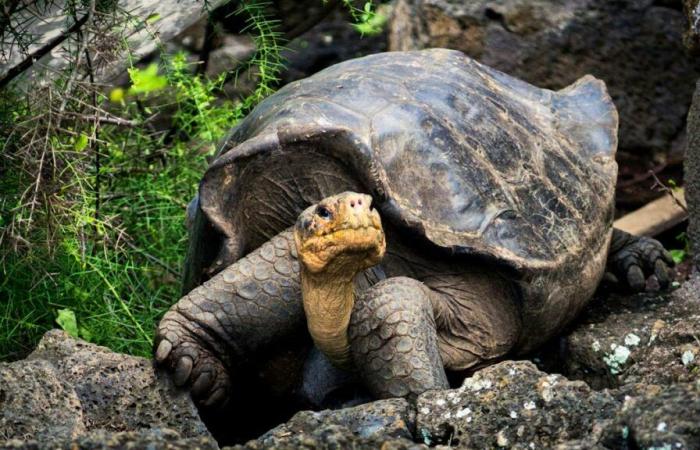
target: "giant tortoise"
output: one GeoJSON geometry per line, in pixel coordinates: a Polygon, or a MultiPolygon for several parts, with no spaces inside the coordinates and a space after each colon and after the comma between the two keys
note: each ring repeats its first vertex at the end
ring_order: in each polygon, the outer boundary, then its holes
{"type": "Polygon", "coordinates": [[[203,177],[192,210],[189,251],[186,265],[185,294],[164,316],[157,330],[155,359],[173,373],[176,384],[190,387],[193,396],[205,405],[218,404],[230,394],[230,375],[265,349],[308,330],[316,347],[336,366],[357,374],[374,397],[414,397],[425,390],[448,386],[446,373],[467,371],[537,347],[571,322],[588,302],[606,271],[637,290],[644,289],[646,278],[655,275],[663,286],[668,283],[669,255],[657,241],[613,230],[618,115],[603,82],[588,75],[560,91],[540,89],[473,61],[458,51],[436,50],[383,53],[344,62],[286,86],[260,104],[232,132],[203,177]]]}

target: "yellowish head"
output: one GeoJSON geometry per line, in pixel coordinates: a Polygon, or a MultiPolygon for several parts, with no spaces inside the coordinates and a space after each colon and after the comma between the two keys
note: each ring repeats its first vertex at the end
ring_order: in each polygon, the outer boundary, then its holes
{"type": "Polygon", "coordinates": [[[379,263],[384,255],[386,244],[379,214],[371,206],[372,198],[368,195],[346,192],[325,199],[304,211],[299,217],[294,230],[295,243],[302,268],[301,273],[302,296],[309,332],[317,347],[337,366],[345,368],[350,367],[351,361],[347,331],[354,303],[354,279],[357,273],[379,263]]]}
{"type": "Polygon", "coordinates": [[[379,214],[372,206],[372,198],[368,195],[351,192],[345,192],[327,198],[305,210],[299,217],[296,224],[294,235],[299,258],[305,269],[314,274],[324,273],[350,279],[358,272],[377,264],[384,255],[386,244],[379,214]]]}

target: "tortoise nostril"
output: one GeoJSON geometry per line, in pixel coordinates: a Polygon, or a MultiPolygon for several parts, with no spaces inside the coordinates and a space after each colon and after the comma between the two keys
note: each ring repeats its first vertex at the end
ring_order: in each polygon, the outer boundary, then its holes
{"type": "Polygon", "coordinates": [[[355,206],[355,202],[353,201],[351,201],[350,204],[351,207],[354,207],[355,206]]]}
{"type": "Polygon", "coordinates": [[[358,202],[358,206],[359,204],[361,207],[362,203],[362,200],[360,200],[362,199],[358,200],[357,204],[358,202]]]}

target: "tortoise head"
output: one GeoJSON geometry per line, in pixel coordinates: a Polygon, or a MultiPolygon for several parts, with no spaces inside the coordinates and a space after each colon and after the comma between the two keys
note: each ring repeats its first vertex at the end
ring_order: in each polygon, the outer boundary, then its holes
{"type": "Polygon", "coordinates": [[[294,232],[295,241],[300,261],[307,271],[314,274],[326,274],[332,277],[340,277],[347,280],[354,278],[356,273],[377,264],[384,255],[386,244],[379,214],[371,205],[373,199],[368,195],[351,192],[345,192],[327,198],[305,210],[298,218],[294,232]]]}
{"type": "Polygon", "coordinates": [[[384,255],[386,243],[378,212],[371,207],[371,196],[350,192],[346,192],[327,198],[305,210],[298,218],[294,231],[297,252],[302,267],[301,274],[302,297],[309,331],[317,347],[337,366],[347,368],[351,363],[347,331],[354,303],[354,278],[357,273],[378,263],[384,255]]]}

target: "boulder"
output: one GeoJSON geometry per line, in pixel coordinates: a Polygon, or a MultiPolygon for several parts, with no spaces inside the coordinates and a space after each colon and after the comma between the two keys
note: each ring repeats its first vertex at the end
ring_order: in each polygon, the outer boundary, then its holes
{"type": "Polygon", "coordinates": [[[102,430],[92,431],[71,440],[64,440],[56,439],[41,441],[33,439],[26,441],[15,439],[2,444],[2,449],[13,450],[140,450],[144,449],[153,450],[218,450],[218,445],[211,437],[196,437],[184,438],[177,431],[166,429],[144,429],[144,430],[124,432],[114,432],[102,430]]]}
{"type": "Polygon", "coordinates": [[[39,441],[47,441],[51,439],[64,440],[76,437],[86,432],[86,428],[79,398],[76,393],[48,361],[37,360],[28,362],[19,362],[7,364],[0,364],[0,437],[7,439],[20,439],[30,435],[39,441]]]}
{"type": "Polygon", "coordinates": [[[390,22],[389,39],[390,50],[406,50],[430,47],[446,47],[460,50],[486,64],[541,87],[559,89],[589,73],[605,81],[620,113],[620,150],[631,153],[666,153],[674,147],[681,153],[684,133],[684,124],[695,82],[700,73],[700,60],[686,55],[682,37],[686,19],[680,9],[680,2],[661,2],[650,0],[514,0],[506,1],[484,0],[463,1],[451,0],[398,0],[390,22]]]}
{"type": "Polygon", "coordinates": [[[683,0],[687,21],[687,30],[685,36],[685,40],[686,46],[692,51],[697,53],[700,49],[700,0],[683,0]]]}
{"type": "Polygon", "coordinates": [[[603,429],[601,425],[604,420],[613,418],[620,404],[610,393],[593,391],[582,381],[570,381],[559,375],[549,375],[538,370],[532,363],[525,361],[505,361],[478,371],[471,377],[466,379],[459,389],[426,392],[419,397],[417,403],[416,437],[429,445],[444,444],[453,448],[488,449],[501,447],[514,448],[553,448],[558,444],[575,445],[567,442],[583,439],[587,445],[595,442],[603,429]]]}
{"type": "MultiPolygon", "coordinates": [[[[177,389],[167,376],[159,377],[150,360],[112,352],[108,349],[71,338],[64,331],[52,330],[45,335],[34,352],[25,360],[0,364],[0,437],[7,439],[33,439],[26,445],[55,446],[70,446],[70,442],[106,442],[111,439],[112,433],[125,432],[141,433],[139,439],[167,440],[207,438],[212,445],[216,445],[210,436],[187,392],[177,389]],[[101,432],[88,439],[78,440],[92,432],[101,432]]],[[[80,448],[92,448],[92,444],[76,444],[80,448]]],[[[118,441],[131,435],[121,435],[113,437],[118,441]]]]}
{"type": "Polygon", "coordinates": [[[257,439],[237,448],[244,449],[283,448],[291,449],[300,448],[327,449],[362,448],[403,449],[418,449],[427,447],[413,442],[413,430],[415,426],[415,411],[405,399],[388,399],[369,403],[355,407],[336,410],[327,410],[319,412],[305,411],[298,413],[286,423],[271,430],[257,439]]]}
{"type": "Polygon", "coordinates": [[[607,298],[600,298],[587,309],[580,322],[572,332],[557,342],[558,351],[553,351],[551,346],[542,350],[538,359],[550,370],[557,370],[572,379],[584,380],[595,389],[619,387],[628,384],[642,383],[664,385],[697,380],[700,372],[700,343],[697,339],[700,334],[700,299],[698,295],[700,279],[696,277],[688,281],[680,288],[669,294],[642,294],[626,297],[612,295],[607,298]]]}
{"type": "Polygon", "coordinates": [[[648,385],[642,384],[629,389],[631,395],[626,396],[621,409],[614,420],[606,426],[601,443],[610,449],[696,449],[700,447],[700,381],[691,383],[681,383],[669,386],[648,385]]]}

